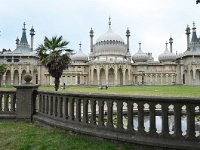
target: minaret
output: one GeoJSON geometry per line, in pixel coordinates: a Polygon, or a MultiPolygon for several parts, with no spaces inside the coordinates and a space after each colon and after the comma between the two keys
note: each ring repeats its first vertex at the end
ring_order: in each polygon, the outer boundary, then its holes
{"type": "Polygon", "coordinates": [[[33,27],[33,25],[30,31],[31,39],[31,50],[33,50],[33,46],[34,40],[35,31],[33,27]]]}
{"type": "Polygon", "coordinates": [[[16,43],[16,48],[18,48],[19,42],[19,38],[17,36],[16,43]]]}
{"type": "Polygon", "coordinates": [[[23,30],[21,39],[20,44],[26,46],[28,46],[28,43],[26,35],[26,31],[25,24],[26,26],[25,21],[23,25],[24,27],[21,29],[23,30]]]}
{"type": "Polygon", "coordinates": [[[193,22],[192,35],[192,36],[191,42],[195,43],[193,42],[198,42],[198,40],[196,32],[195,22],[193,22]]]}
{"type": "Polygon", "coordinates": [[[171,36],[169,40],[170,46],[170,52],[173,53],[173,49],[172,46],[173,40],[171,36]]]}
{"type": "Polygon", "coordinates": [[[94,32],[92,28],[91,27],[90,34],[90,45],[91,53],[93,53],[93,42],[94,32]]]}
{"type": "Polygon", "coordinates": [[[129,53],[129,42],[130,32],[128,28],[127,28],[126,32],[127,42],[127,53],[129,53]]]}
{"type": "Polygon", "coordinates": [[[187,50],[189,50],[190,37],[190,33],[191,34],[189,25],[188,24],[186,29],[187,41],[187,50]]]}

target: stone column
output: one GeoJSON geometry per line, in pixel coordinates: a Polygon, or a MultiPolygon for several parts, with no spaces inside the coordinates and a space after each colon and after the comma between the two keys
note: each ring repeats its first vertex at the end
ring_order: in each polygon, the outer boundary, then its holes
{"type": "Polygon", "coordinates": [[[108,85],[108,65],[106,65],[105,73],[106,77],[106,85],[108,85]]]}
{"type": "Polygon", "coordinates": [[[13,84],[14,78],[13,80],[14,76],[14,69],[12,64],[11,68],[10,73],[11,71],[11,85],[13,85],[13,84]]]}
{"type": "Polygon", "coordinates": [[[16,92],[17,105],[16,112],[16,118],[19,119],[23,119],[31,121],[32,120],[32,116],[34,112],[35,106],[36,92],[39,86],[34,84],[30,83],[30,80],[32,80],[32,77],[28,74],[24,75],[26,83],[21,85],[13,86],[17,89],[16,92]]]}
{"type": "Polygon", "coordinates": [[[114,84],[115,85],[119,84],[118,83],[117,75],[118,71],[117,70],[117,66],[115,66],[114,75],[115,75],[114,84]]]}

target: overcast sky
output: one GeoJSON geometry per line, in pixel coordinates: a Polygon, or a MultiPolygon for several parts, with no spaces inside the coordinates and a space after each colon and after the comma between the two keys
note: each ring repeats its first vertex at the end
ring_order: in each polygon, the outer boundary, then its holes
{"type": "Polygon", "coordinates": [[[169,40],[171,35],[174,40],[173,49],[175,54],[176,50],[179,53],[186,51],[186,42],[185,29],[187,24],[191,27],[194,20],[196,22],[197,34],[200,29],[200,4],[196,6],[196,0],[14,0],[0,0],[0,17],[1,18],[0,25],[1,34],[0,39],[0,49],[4,48],[14,50],[16,46],[15,41],[17,36],[21,38],[23,22],[26,22],[27,33],[28,40],[30,44],[30,40],[29,30],[33,26],[36,32],[34,45],[34,49],[43,42],[44,36],[51,37],[57,35],[63,35],[64,39],[70,42],[68,48],[74,49],[76,52],[79,48],[79,42],[82,41],[82,49],[84,53],[89,54],[90,50],[89,43],[90,43],[89,32],[91,26],[94,30],[94,42],[102,34],[104,34],[108,29],[108,17],[111,16],[112,26],[112,30],[123,38],[126,43],[126,38],[125,34],[127,27],[129,28],[131,33],[130,42],[130,52],[133,54],[137,52],[138,48],[138,42],[142,41],[142,50],[145,52],[152,52],[156,61],[158,56],[165,50],[165,42],[169,40]]]}

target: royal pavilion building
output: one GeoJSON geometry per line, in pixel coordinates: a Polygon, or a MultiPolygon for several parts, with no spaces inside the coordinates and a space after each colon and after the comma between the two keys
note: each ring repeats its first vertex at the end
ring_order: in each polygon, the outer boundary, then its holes
{"type": "MultiPolygon", "coordinates": [[[[89,55],[85,54],[80,44],[80,48],[75,54],[71,56],[71,63],[68,69],[64,70],[63,74],[60,80],[60,84],[71,85],[106,85],[110,86],[131,85],[200,85],[200,38],[197,37],[196,28],[194,22],[192,30],[188,25],[186,31],[187,46],[186,51],[180,54],[174,54],[173,49],[173,39],[170,37],[169,41],[165,43],[165,48],[158,58],[158,61],[154,61],[152,54],[143,50],[141,42],[139,42],[138,50],[133,50],[133,54],[130,53],[130,42],[129,38],[131,35],[129,29],[126,30],[126,40],[122,39],[122,37],[113,31],[111,25],[111,20],[109,17],[108,31],[99,36],[95,41],[94,36],[94,32],[92,28],[89,33],[90,37],[90,51],[89,55]]],[[[22,31],[22,36],[20,40],[16,38],[16,49],[12,51],[4,49],[0,55],[0,64],[6,64],[7,68],[1,79],[1,85],[19,85],[23,83],[23,76],[27,73],[32,74],[33,78],[32,82],[35,84],[46,85],[54,85],[54,79],[49,74],[45,67],[41,64],[38,57],[33,48],[35,32],[33,26],[30,30],[30,46],[28,43],[26,32],[25,22],[22,31]]]]}

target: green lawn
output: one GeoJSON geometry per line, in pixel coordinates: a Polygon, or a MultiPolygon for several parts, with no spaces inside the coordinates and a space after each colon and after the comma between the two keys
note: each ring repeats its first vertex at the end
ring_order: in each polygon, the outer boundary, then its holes
{"type": "MultiPolygon", "coordinates": [[[[97,87],[99,86],[66,86],[66,88],[64,90],[60,88],[59,91],[62,92],[77,92],[90,93],[109,94],[116,94],[131,95],[150,96],[162,96],[167,97],[165,96],[174,97],[200,97],[200,86],[128,86],[114,87],[110,87],[106,90],[102,90],[97,87]]],[[[44,90],[54,90],[54,87],[52,86],[47,87],[41,86],[43,87],[39,87],[39,89],[44,90]]],[[[3,89],[3,90],[8,89],[15,89],[12,87],[1,87],[0,90],[3,89]]]]}
{"type": "MultiPolygon", "coordinates": [[[[106,90],[102,90],[100,89],[96,86],[66,86],[65,90],[59,89],[60,92],[78,92],[91,93],[110,94],[115,94],[132,95],[151,96],[156,96],[183,97],[200,97],[200,86],[130,86],[114,87],[110,87],[106,90]]],[[[52,87],[40,87],[40,89],[45,90],[54,90],[54,88],[52,87]]]]}
{"type": "Polygon", "coordinates": [[[94,139],[79,135],[72,134],[52,128],[48,127],[43,127],[35,123],[13,122],[15,121],[0,121],[0,150],[125,150],[132,149],[132,147],[117,145],[115,145],[104,140],[100,140],[94,139]]]}

